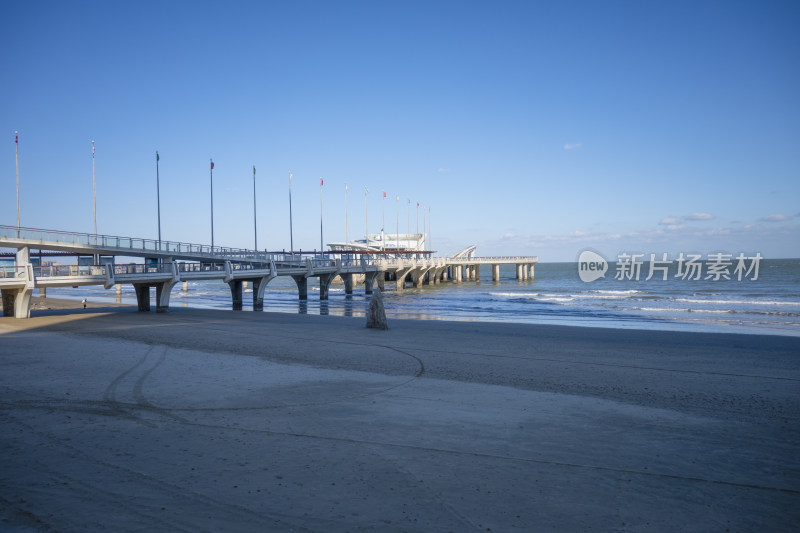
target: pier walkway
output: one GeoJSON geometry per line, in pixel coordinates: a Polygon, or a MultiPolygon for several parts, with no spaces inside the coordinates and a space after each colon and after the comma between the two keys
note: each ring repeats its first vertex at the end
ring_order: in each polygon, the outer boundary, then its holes
{"type": "Polygon", "coordinates": [[[134,285],[139,311],[150,311],[150,289],[155,288],[157,313],[168,311],[171,289],[178,283],[202,280],[219,280],[230,285],[233,310],[243,309],[243,283],[253,283],[253,310],[262,310],[264,292],[268,284],[278,276],[290,276],[297,283],[299,299],[308,298],[308,278],[319,278],[321,300],[327,300],[331,282],[337,277],[341,278],[347,294],[352,294],[355,283],[364,283],[365,294],[371,294],[375,283],[383,290],[386,281],[394,281],[397,290],[403,290],[408,281],[418,288],[425,283],[480,281],[479,265],[492,265],[492,280],[499,280],[499,265],[516,264],[518,280],[533,279],[536,257],[474,257],[475,247],[471,246],[452,256],[444,258],[430,257],[430,251],[372,252],[360,250],[328,252],[271,252],[146,239],[5,226],[0,225],[0,248],[16,249],[13,265],[0,267],[3,316],[30,317],[30,299],[34,289],[45,290],[50,287],[101,285],[108,289],[127,283],[134,285]],[[78,265],[43,266],[38,264],[32,250],[68,252],[79,257],[78,265]],[[145,262],[119,263],[118,258],[138,258],[145,262]],[[83,264],[84,257],[91,264],[83,264]]]}

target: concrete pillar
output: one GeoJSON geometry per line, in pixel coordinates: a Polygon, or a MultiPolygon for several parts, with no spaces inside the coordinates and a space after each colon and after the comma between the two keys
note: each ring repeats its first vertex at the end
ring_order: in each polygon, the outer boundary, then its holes
{"type": "Polygon", "coordinates": [[[228,283],[231,291],[232,299],[232,310],[243,310],[243,280],[233,280],[228,283]]]}
{"type": "Polygon", "coordinates": [[[500,277],[499,273],[499,269],[500,265],[498,264],[492,264],[492,281],[495,282],[499,282],[500,277]]]}
{"type": "Polygon", "coordinates": [[[463,270],[461,265],[453,265],[453,268],[452,266],[454,276],[453,277],[455,282],[459,284],[462,283],[462,270],[463,270]]]}
{"type": "Polygon", "coordinates": [[[419,270],[414,273],[414,284],[417,289],[423,288],[422,287],[425,277],[425,273],[423,270],[419,270]]]}
{"type": "Polygon", "coordinates": [[[138,311],[143,312],[150,312],[150,286],[146,284],[138,283],[133,284],[135,290],[137,301],[138,311]]]}
{"type": "Polygon", "coordinates": [[[300,300],[307,300],[308,296],[307,291],[307,285],[308,283],[306,275],[292,275],[292,277],[295,281],[297,285],[298,289],[299,297],[300,300]]]}
{"type": "Polygon", "coordinates": [[[521,281],[522,277],[522,265],[518,264],[516,266],[515,264],[516,270],[516,279],[519,281],[521,281]]]}
{"type": "Polygon", "coordinates": [[[532,282],[534,279],[534,268],[535,264],[533,263],[527,266],[529,266],[529,278],[532,282]]]}
{"type": "Polygon", "coordinates": [[[164,313],[168,311],[171,291],[176,282],[174,281],[169,281],[156,284],[156,313],[164,313]]]}
{"type": "Polygon", "coordinates": [[[319,276],[320,290],[320,300],[328,300],[329,292],[329,288],[332,281],[336,274],[322,274],[319,276]]]}
{"type": "Polygon", "coordinates": [[[17,289],[2,289],[0,292],[2,295],[2,304],[3,316],[14,316],[14,311],[16,296],[17,289]]]}
{"type": "Polygon", "coordinates": [[[372,294],[373,290],[373,284],[376,278],[379,273],[377,272],[366,272],[364,281],[365,287],[365,294],[372,294]]]}
{"type": "Polygon", "coordinates": [[[479,281],[480,281],[480,265],[474,265],[474,278],[476,282],[479,281]]]}
{"type": "Polygon", "coordinates": [[[187,292],[188,290],[188,281],[183,281],[182,284],[182,290],[183,292],[187,292]]]}
{"type": "Polygon", "coordinates": [[[352,273],[348,274],[339,274],[343,282],[345,290],[345,294],[349,295],[353,293],[353,274],[352,273]]]}
{"type": "Polygon", "coordinates": [[[40,287],[39,290],[39,296],[42,298],[46,298],[46,288],[44,287],[40,287]]]}
{"type": "Polygon", "coordinates": [[[253,279],[253,307],[254,311],[263,311],[263,298],[266,287],[270,281],[276,277],[276,276],[272,274],[269,276],[253,279]]]}

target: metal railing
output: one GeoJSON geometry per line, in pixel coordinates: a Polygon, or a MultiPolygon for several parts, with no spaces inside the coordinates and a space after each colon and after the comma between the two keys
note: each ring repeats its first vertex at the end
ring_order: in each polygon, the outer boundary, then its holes
{"type": "Polygon", "coordinates": [[[105,275],[105,266],[101,265],[55,265],[51,266],[34,266],[34,276],[38,278],[53,277],[82,276],[101,276],[105,275]]]}
{"type": "Polygon", "coordinates": [[[117,264],[113,265],[113,271],[114,275],[137,274],[172,274],[172,263],[154,264],[144,264],[132,263],[130,264],[117,264]]]}
{"type": "Polygon", "coordinates": [[[0,279],[8,279],[25,278],[25,273],[26,267],[22,266],[0,266],[0,279]]]}
{"type": "Polygon", "coordinates": [[[133,252],[163,254],[190,255],[202,255],[213,257],[234,258],[238,260],[255,260],[268,261],[266,252],[261,252],[245,249],[214,246],[141,238],[104,235],[29,228],[20,228],[0,225],[0,240],[15,241],[35,241],[28,244],[35,248],[37,244],[44,245],[48,243],[81,247],[87,247],[120,252],[133,252]]]}

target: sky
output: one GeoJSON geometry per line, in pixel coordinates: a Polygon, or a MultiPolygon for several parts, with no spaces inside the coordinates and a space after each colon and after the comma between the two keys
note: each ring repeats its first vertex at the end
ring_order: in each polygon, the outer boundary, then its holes
{"type": "Polygon", "coordinates": [[[254,247],[253,165],[256,169],[256,211],[259,249],[290,249],[289,199],[290,169],[294,249],[320,248],[320,211],[325,244],[381,231],[414,231],[430,221],[429,242],[438,255],[448,255],[475,243],[478,255],[537,255],[540,261],[574,261],[582,249],[591,248],[610,258],[620,253],[761,253],[765,258],[800,257],[800,6],[797,2],[545,2],[176,2],[6,2],[0,24],[4,44],[0,69],[0,225],[16,225],[15,131],[19,131],[20,219],[21,226],[93,233],[92,143],[94,139],[98,234],[157,238],[159,190],[162,240],[209,244],[211,240],[211,162],[213,158],[214,241],[218,246],[254,247]],[[155,150],[160,154],[157,190],[155,150]]]}

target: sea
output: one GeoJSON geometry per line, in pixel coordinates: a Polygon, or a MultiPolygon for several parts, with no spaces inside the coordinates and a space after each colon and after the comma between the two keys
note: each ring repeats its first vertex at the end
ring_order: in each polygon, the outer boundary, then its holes
{"type": "MultiPolygon", "coordinates": [[[[647,279],[648,273],[644,269],[638,277],[619,270],[618,265],[610,263],[604,277],[588,282],[580,280],[577,263],[538,263],[533,280],[517,281],[513,265],[500,266],[500,280],[492,281],[490,265],[481,266],[480,280],[457,284],[449,282],[396,291],[392,282],[385,283],[384,302],[390,327],[392,318],[563,325],[572,326],[785,335],[800,336],[800,259],[762,259],[756,272],[728,272],[727,277],[708,274],[707,268],[698,276],[686,276],[672,267],[647,279]]],[[[350,296],[345,294],[343,285],[332,283],[328,301],[319,301],[316,280],[309,280],[309,298],[305,302],[298,299],[296,286],[291,278],[281,277],[271,281],[264,294],[264,312],[365,317],[369,299],[360,284],[350,296]]],[[[172,290],[170,308],[184,307],[231,310],[231,295],[227,285],[220,281],[189,282],[186,292],[179,283],[172,290]]],[[[47,290],[48,297],[132,304],[137,303],[132,286],[126,284],[118,297],[114,289],[106,290],[101,287],[53,288],[47,290]]],[[[245,312],[252,311],[252,289],[251,285],[244,293],[245,312]]]]}

